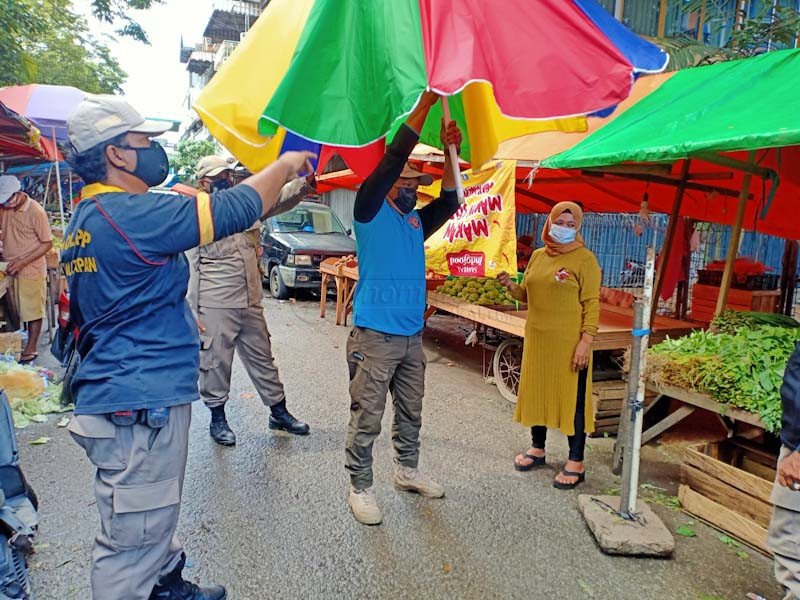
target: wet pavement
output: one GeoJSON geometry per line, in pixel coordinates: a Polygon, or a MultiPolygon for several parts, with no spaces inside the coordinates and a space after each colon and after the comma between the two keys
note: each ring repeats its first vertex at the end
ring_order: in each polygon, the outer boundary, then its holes
{"type": "MultiPolygon", "coordinates": [[[[209,415],[203,404],[195,404],[179,533],[190,555],[189,579],[226,584],[231,600],[280,598],[483,598],[745,599],[749,591],[770,599],[780,597],[769,560],[753,550],[730,547],[720,540],[721,534],[686,515],[656,502],[652,507],[671,529],[691,522],[697,537],[676,537],[677,549],[670,561],[606,556],[598,548],[577,509],[577,493],[552,488],[551,479],[566,457],[566,439],[551,433],[549,456],[552,467],[522,474],[513,469],[513,455],[528,445],[527,431],[512,422],[513,407],[481,377],[481,351],[464,347],[460,323],[447,317],[434,317],[425,338],[429,362],[423,424],[421,468],[434,475],[448,490],[444,500],[430,500],[395,491],[391,484],[390,410],[384,420],[384,431],[375,449],[376,490],[385,515],[383,525],[369,528],[354,522],[346,503],[347,480],[343,467],[343,445],[348,415],[345,345],[348,329],[319,318],[316,301],[282,302],[266,299],[264,305],[291,411],[311,424],[312,435],[299,438],[267,431],[268,410],[261,404],[240,363],[236,362],[228,418],[239,439],[236,448],[219,448],[208,436],[209,415]]],[[[88,599],[89,553],[98,522],[92,490],[93,471],[86,458],[53,416],[48,423],[31,426],[19,433],[24,469],[41,500],[42,525],[31,567],[37,599],[88,599]],[[26,443],[42,435],[53,438],[47,445],[31,446],[26,443]]],[[[641,481],[665,488],[667,495],[676,494],[679,472],[674,450],[656,445],[644,448],[641,481]]],[[[581,492],[595,493],[618,484],[609,469],[613,439],[590,439],[587,457],[588,479],[581,492]]]]}

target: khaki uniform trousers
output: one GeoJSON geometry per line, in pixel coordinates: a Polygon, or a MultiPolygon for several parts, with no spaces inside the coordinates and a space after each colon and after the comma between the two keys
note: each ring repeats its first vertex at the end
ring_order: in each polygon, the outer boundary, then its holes
{"type": "Polygon", "coordinates": [[[85,451],[89,459],[96,468],[95,492],[102,530],[96,538],[92,554],[91,588],[93,600],[147,600],[160,577],[174,570],[182,557],[183,546],[175,536],[179,515],[182,490],[188,451],[188,438],[191,419],[191,404],[184,404],[170,408],[169,422],[163,428],[153,429],[142,423],[126,426],[116,426],[106,415],[77,415],[70,421],[69,430],[73,438],[85,451]]]}
{"type": "Polygon", "coordinates": [[[389,335],[356,326],[351,332],[347,344],[347,356],[350,379],[350,418],[346,440],[346,468],[350,475],[352,485],[357,489],[365,489],[372,486],[373,445],[381,430],[381,423],[385,408],[387,393],[391,391],[394,407],[392,437],[397,463],[407,467],[416,468],[419,460],[421,418],[426,362],[421,333],[411,336],[389,335]]]}
{"type": "MultiPolygon", "coordinates": [[[[800,491],[795,491],[784,487],[779,484],[776,478],[771,498],[774,505],[774,509],[768,532],[767,545],[774,554],[774,568],[777,581],[783,586],[785,594],[784,600],[800,600],[800,491]]],[[[779,459],[780,461],[792,452],[787,448],[782,447],[779,459]]]]}
{"type": "Polygon", "coordinates": [[[224,405],[229,399],[232,366],[234,349],[237,353],[265,405],[271,407],[285,399],[285,393],[271,350],[270,336],[261,306],[252,306],[247,308],[198,308],[198,319],[206,328],[205,333],[201,334],[200,367],[200,395],[207,407],[212,408],[224,405]]]}

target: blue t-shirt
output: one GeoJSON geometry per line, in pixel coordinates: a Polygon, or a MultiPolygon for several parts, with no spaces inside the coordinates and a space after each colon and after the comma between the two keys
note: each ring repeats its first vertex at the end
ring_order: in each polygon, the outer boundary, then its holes
{"type": "Polygon", "coordinates": [[[354,300],[354,325],[389,334],[409,336],[419,333],[424,328],[424,314],[426,303],[425,262],[423,227],[417,210],[403,216],[384,201],[376,215],[368,222],[354,221],[359,267],[359,277],[354,300]]]}
{"type": "Polygon", "coordinates": [[[79,329],[78,349],[82,359],[73,379],[72,391],[76,400],[75,414],[104,414],[118,411],[173,406],[198,400],[198,370],[199,342],[197,325],[185,299],[190,272],[183,251],[248,229],[261,215],[262,205],[259,195],[252,187],[241,185],[212,195],[200,194],[197,198],[155,193],[134,194],[97,184],[87,186],[65,233],[62,263],[69,282],[71,320],[79,329]]]}

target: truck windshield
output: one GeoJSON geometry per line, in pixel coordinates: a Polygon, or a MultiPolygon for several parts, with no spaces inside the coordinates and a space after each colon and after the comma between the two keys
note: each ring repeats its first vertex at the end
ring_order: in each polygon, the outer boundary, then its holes
{"type": "Polygon", "coordinates": [[[339,220],[331,210],[324,206],[313,207],[299,206],[292,210],[272,218],[271,225],[274,232],[294,233],[298,232],[323,234],[338,233],[346,235],[344,228],[339,220]]]}

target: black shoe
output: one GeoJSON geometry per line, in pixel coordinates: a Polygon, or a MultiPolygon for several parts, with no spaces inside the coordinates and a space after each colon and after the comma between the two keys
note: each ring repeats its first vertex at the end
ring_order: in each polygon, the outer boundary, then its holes
{"type": "Polygon", "coordinates": [[[213,440],[217,443],[224,446],[234,446],[236,443],[236,437],[234,433],[230,428],[226,420],[222,419],[223,420],[212,420],[210,424],[210,434],[213,440]]]}
{"type": "Polygon", "coordinates": [[[269,428],[272,430],[283,430],[296,435],[307,435],[311,432],[308,425],[294,418],[285,408],[274,410],[269,419],[269,428]]]}
{"type": "Polygon", "coordinates": [[[169,574],[161,578],[160,582],[156,585],[151,593],[149,600],[227,600],[227,594],[225,588],[221,586],[214,586],[206,588],[202,588],[190,582],[184,580],[181,575],[185,562],[185,556],[176,568],[169,574]]]}

